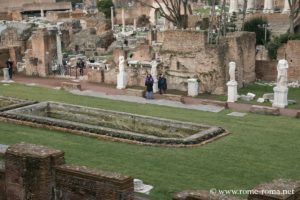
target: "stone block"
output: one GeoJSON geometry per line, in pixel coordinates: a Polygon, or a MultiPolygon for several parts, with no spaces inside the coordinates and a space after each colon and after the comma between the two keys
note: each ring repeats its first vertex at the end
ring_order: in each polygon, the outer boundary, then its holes
{"type": "Polygon", "coordinates": [[[168,100],[176,101],[183,102],[184,101],[184,97],[180,95],[166,94],[164,94],[163,97],[168,100]]]}
{"type": "Polygon", "coordinates": [[[61,84],[61,88],[67,90],[82,90],[81,85],[80,83],[66,82],[62,82],[61,84]]]}
{"type": "Polygon", "coordinates": [[[280,115],[280,111],[279,108],[276,108],[264,106],[252,105],[250,109],[250,112],[258,114],[271,115],[280,115]]]}
{"type": "Polygon", "coordinates": [[[186,191],[180,192],[174,195],[173,200],[225,200],[223,199],[230,200],[239,200],[239,198],[227,196],[222,195],[215,192],[208,191],[202,190],[189,190],[191,191],[186,191]]]}
{"type": "Polygon", "coordinates": [[[256,191],[248,195],[248,200],[299,200],[300,198],[300,183],[299,181],[295,181],[279,179],[280,180],[275,180],[270,183],[267,183],[261,184],[254,188],[252,191],[256,191]]]}
{"type": "Polygon", "coordinates": [[[145,96],[145,90],[133,89],[126,89],[126,95],[130,96],[134,96],[143,97],[145,96]]]}
{"type": "Polygon", "coordinates": [[[296,118],[300,118],[300,111],[298,111],[296,115],[296,118]]]}
{"type": "Polygon", "coordinates": [[[24,143],[19,143],[9,147],[6,152],[5,157],[5,179],[7,200],[16,200],[14,199],[23,200],[27,199],[34,200],[51,200],[54,184],[54,166],[59,165],[64,163],[64,153],[61,151],[42,146],[24,143]]]}

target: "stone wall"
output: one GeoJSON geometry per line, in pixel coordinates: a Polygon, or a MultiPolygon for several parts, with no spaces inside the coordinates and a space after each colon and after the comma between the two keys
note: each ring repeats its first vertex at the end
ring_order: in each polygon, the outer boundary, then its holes
{"type": "Polygon", "coordinates": [[[64,152],[43,146],[24,143],[20,143],[10,146],[5,153],[5,169],[0,164],[0,200],[24,199],[37,200],[57,199],[64,200],[83,200],[94,199],[117,200],[133,200],[134,196],[133,178],[116,173],[106,172],[98,170],[89,169],[86,167],[65,165],[64,152]]]}
{"type": "Polygon", "coordinates": [[[53,60],[55,60],[56,50],[56,35],[48,32],[47,29],[40,29],[33,33],[31,41],[32,45],[32,49],[28,49],[25,55],[26,71],[26,75],[30,76],[35,75],[44,77],[48,75],[52,65],[53,65],[53,60]]]}
{"type": "Polygon", "coordinates": [[[256,61],[256,66],[255,70],[257,78],[258,79],[266,81],[276,81],[277,73],[277,61],[256,61]]]}
{"type": "Polygon", "coordinates": [[[85,167],[81,167],[66,165],[57,167],[56,172],[55,178],[56,188],[56,196],[62,199],[76,200],[91,199],[95,199],[116,200],[120,199],[125,200],[129,200],[133,199],[133,182],[132,178],[115,173],[107,172],[96,170],[89,169],[85,167]]]}
{"type": "Polygon", "coordinates": [[[258,80],[259,79],[267,81],[276,81],[277,73],[277,66],[278,60],[282,59],[286,59],[287,60],[289,64],[288,75],[288,80],[291,81],[299,81],[300,79],[300,56],[299,58],[300,52],[300,40],[289,40],[288,43],[279,48],[277,52],[277,60],[267,61],[256,61],[256,69],[255,69],[258,80]]]}
{"type": "Polygon", "coordinates": [[[206,35],[204,32],[180,30],[166,30],[168,31],[160,32],[157,37],[157,41],[163,43],[162,50],[162,51],[169,52],[187,53],[200,51],[201,49],[205,48],[206,35]]]}

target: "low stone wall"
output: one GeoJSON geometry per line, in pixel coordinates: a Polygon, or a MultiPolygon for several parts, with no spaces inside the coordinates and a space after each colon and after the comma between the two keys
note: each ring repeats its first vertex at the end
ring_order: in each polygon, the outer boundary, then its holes
{"type": "Polygon", "coordinates": [[[24,122],[24,124],[30,123],[51,128],[63,128],[70,132],[75,131],[90,137],[103,138],[121,141],[126,141],[132,143],[140,143],[153,145],[174,146],[190,146],[202,144],[214,140],[227,134],[227,133],[223,128],[218,127],[164,119],[113,111],[66,104],[51,102],[44,102],[42,103],[5,112],[0,114],[1,117],[11,120],[16,120],[24,122]]]}
{"type": "Polygon", "coordinates": [[[34,101],[30,101],[24,100],[13,98],[0,96],[0,112],[2,112],[13,109],[26,106],[29,105],[31,105],[38,102],[34,101]]]}
{"type": "Polygon", "coordinates": [[[25,143],[19,143],[9,147],[6,152],[5,159],[5,167],[0,165],[0,200],[24,199],[37,200],[49,200],[53,199],[68,200],[87,200],[94,199],[117,200],[134,200],[134,191],[133,178],[116,173],[102,171],[80,166],[75,166],[65,165],[64,152],[58,150],[43,146],[25,143]]]}
{"type": "Polygon", "coordinates": [[[55,182],[56,184],[56,197],[60,199],[80,200],[84,197],[86,199],[103,199],[107,200],[116,199],[128,200],[133,199],[133,190],[134,192],[133,179],[130,177],[121,175],[117,173],[107,172],[96,170],[89,169],[85,167],[81,167],[68,165],[63,165],[56,168],[55,182]]]}

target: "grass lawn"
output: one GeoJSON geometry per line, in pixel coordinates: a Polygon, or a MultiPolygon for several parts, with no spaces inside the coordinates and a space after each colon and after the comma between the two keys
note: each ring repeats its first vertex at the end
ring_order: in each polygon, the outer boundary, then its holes
{"type": "Polygon", "coordinates": [[[39,100],[51,100],[127,112],[154,116],[199,123],[222,126],[232,133],[228,136],[205,146],[190,148],[172,148],[152,147],[97,140],[67,133],[52,131],[5,123],[0,123],[0,143],[7,144],[12,144],[22,141],[45,145],[64,150],[66,154],[67,162],[111,171],[115,171],[141,179],[146,183],[155,186],[150,195],[151,199],[158,200],[169,200],[175,192],[187,189],[208,189],[212,188],[223,189],[250,189],[260,183],[279,178],[287,178],[300,180],[300,120],[295,118],[267,116],[253,114],[249,114],[242,118],[231,117],[226,115],[230,111],[226,110],[219,113],[213,113],[144,104],[137,104],[90,97],[76,96],[64,91],[35,87],[24,86],[15,84],[6,86],[0,84],[0,95],[39,100]]]}

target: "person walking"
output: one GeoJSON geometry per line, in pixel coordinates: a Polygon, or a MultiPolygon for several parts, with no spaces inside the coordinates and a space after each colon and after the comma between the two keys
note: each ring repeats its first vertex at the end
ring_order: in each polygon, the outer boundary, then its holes
{"type": "Polygon", "coordinates": [[[152,74],[148,74],[145,81],[146,91],[146,99],[154,99],[153,94],[153,85],[154,81],[151,75],[152,74]]]}
{"type": "Polygon", "coordinates": [[[6,63],[7,66],[10,79],[11,80],[12,80],[13,70],[13,63],[10,58],[9,58],[6,63]]]}
{"type": "Polygon", "coordinates": [[[167,88],[167,81],[163,74],[160,74],[158,82],[159,93],[161,94],[164,93],[165,95],[167,88]]]}

